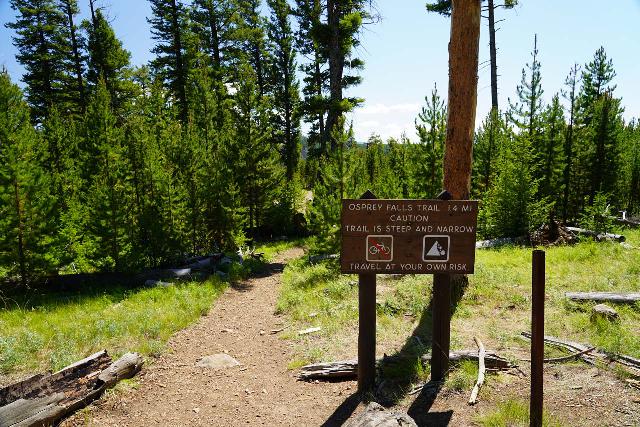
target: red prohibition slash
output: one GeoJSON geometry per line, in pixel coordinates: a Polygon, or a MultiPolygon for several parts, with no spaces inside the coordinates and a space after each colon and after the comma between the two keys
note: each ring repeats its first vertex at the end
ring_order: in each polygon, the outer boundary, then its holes
{"type": "Polygon", "coordinates": [[[391,249],[387,246],[372,239],[372,245],[370,245],[369,249],[369,253],[373,255],[380,253],[384,255],[389,255],[391,251],[391,249]]]}
{"type": "Polygon", "coordinates": [[[366,242],[366,255],[367,261],[391,261],[393,257],[393,236],[377,235],[368,235],[366,242]]]}

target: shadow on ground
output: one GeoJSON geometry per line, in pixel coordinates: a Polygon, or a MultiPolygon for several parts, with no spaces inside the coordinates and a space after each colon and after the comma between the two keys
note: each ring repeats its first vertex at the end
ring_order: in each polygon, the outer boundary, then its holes
{"type": "MultiPolygon", "coordinates": [[[[323,425],[328,426],[340,426],[352,415],[360,402],[370,400],[376,401],[382,405],[388,407],[394,406],[406,397],[411,390],[413,384],[426,374],[421,357],[431,350],[433,343],[433,298],[428,305],[423,311],[418,324],[401,349],[392,355],[384,357],[378,365],[378,376],[376,380],[376,389],[374,395],[363,396],[359,394],[354,394],[348,397],[334,412],[323,425]]],[[[453,410],[441,412],[429,412],[438,395],[441,388],[441,383],[429,382],[424,386],[410,406],[408,413],[415,421],[418,426],[448,426],[453,415],[453,410]]],[[[463,276],[452,276],[451,285],[451,317],[454,314],[468,286],[468,279],[463,276]]]]}
{"type": "MultiPolygon", "coordinates": [[[[59,307],[69,304],[77,304],[90,299],[107,297],[115,304],[125,299],[132,294],[150,287],[145,283],[150,277],[156,280],[178,283],[183,282],[198,282],[206,280],[205,276],[199,274],[179,279],[169,277],[162,279],[154,277],[154,271],[160,270],[150,270],[138,273],[107,272],[74,274],[55,276],[44,278],[26,288],[15,283],[0,283],[0,309],[10,310],[15,309],[28,310],[52,307],[59,307]]],[[[267,277],[282,272],[284,268],[284,263],[265,263],[261,261],[252,261],[248,266],[250,273],[249,277],[267,277]]],[[[229,286],[238,291],[244,292],[251,290],[252,286],[249,281],[240,278],[229,282],[229,286]]]]}

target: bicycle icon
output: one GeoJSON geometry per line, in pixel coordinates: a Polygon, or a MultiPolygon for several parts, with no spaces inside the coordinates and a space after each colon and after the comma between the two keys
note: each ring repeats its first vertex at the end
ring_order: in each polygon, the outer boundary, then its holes
{"type": "Polygon", "coordinates": [[[389,235],[368,235],[366,241],[367,252],[366,257],[367,261],[392,261],[393,257],[393,236],[389,235]]]}
{"type": "Polygon", "coordinates": [[[368,250],[371,255],[375,255],[379,253],[386,255],[390,254],[391,250],[390,248],[382,243],[380,243],[374,242],[369,248],[368,250]]]}

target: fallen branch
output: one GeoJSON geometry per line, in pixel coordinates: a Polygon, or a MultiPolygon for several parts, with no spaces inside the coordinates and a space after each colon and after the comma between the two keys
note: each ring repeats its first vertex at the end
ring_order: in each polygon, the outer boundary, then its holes
{"type": "Polygon", "coordinates": [[[632,303],[640,301],[640,293],[624,293],[602,292],[566,292],[565,297],[573,301],[593,301],[602,302],[625,303],[632,303]]]}
{"type": "Polygon", "coordinates": [[[478,393],[484,382],[485,374],[485,350],[484,346],[480,340],[476,337],[473,338],[478,347],[479,361],[478,378],[473,388],[468,404],[473,406],[477,401],[478,393]]]}
{"type": "Polygon", "coordinates": [[[508,237],[504,238],[499,238],[487,240],[477,241],[475,245],[476,249],[495,248],[508,245],[521,245],[526,243],[528,238],[525,236],[513,238],[508,237]]]}
{"type": "Polygon", "coordinates": [[[349,379],[357,377],[357,360],[347,360],[335,362],[319,363],[303,366],[300,370],[298,377],[301,380],[326,379],[349,379]]]}
{"type": "MultiPolygon", "coordinates": [[[[498,355],[493,350],[485,350],[485,364],[488,369],[492,369],[505,370],[517,367],[505,358],[498,355]]],[[[450,356],[449,358],[450,362],[460,362],[465,360],[474,361],[479,361],[479,352],[476,350],[458,350],[450,352],[450,356]]],[[[431,359],[431,354],[422,356],[423,363],[428,363],[431,359]]]]}
{"type": "Polygon", "coordinates": [[[340,255],[338,254],[320,254],[318,255],[310,255],[309,258],[309,263],[311,264],[315,264],[322,261],[329,259],[339,259],[340,255]]]}
{"type": "Polygon", "coordinates": [[[271,330],[270,333],[271,334],[276,334],[281,332],[289,328],[290,328],[291,325],[290,325],[280,328],[271,330]]]}
{"type": "Polygon", "coordinates": [[[38,374],[19,382],[0,389],[0,425],[10,427],[50,426],[56,424],[59,420],[84,407],[97,398],[108,388],[113,387],[119,380],[130,378],[140,370],[143,363],[141,356],[135,353],[128,353],[113,364],[106,351],[100,351],[53,374],[38,374]]]}
{"type": "Polygon", "coordinates": [[[627,219],[617,218],[612,218],[619,224],[624,225],[633,228],[640,228],[640,221],[636,221],[627,219]]]}
{"type": "MultiPolygon", "coordinates": [[[[591,365],[595,365],[598,360],[605,362],[608,365],[612,363],[616,363],[630,374],[640,378],[640,360],[634,358],[623,354],[614,354],[606,352],[588,345],[570,341],[565,341],[552,336],[544,336],[545,343],[559,347],[574,353],[582,360],[591,365]],[[632,370],[626,369],[627,368],[632,368],[632,370]]],[[[531,340],[531,334],[528,332],[522,332],[521,335],[531,340]]]]}
{"type": "Polygon", "coordinates": [[[614,240],[619,242],[623,242],[626,240],[625,236],[611,233],[598,233],[594,231],[576,227],[565,227],[570,231],[576,234],[594,238],[597,241],[614,240]]]}
{"type": "Polygon", "coordinates": [[[320,327],[312,327],[310,328],[298,331],[298,335],[303,336],[301,335],[306,335],[320,331],[321,331],[322,328],[320,327]]]}
{"type": "MultiPolygon", "coordinates": [[[[583,355],[594,351],[597,347],[592,347],[585,350],[571,354],[567,356],[560,357],[554,358],[547,358],[543,359],[543,363],[560,363],[573,360],[578,358],[583,355]]],[[[531,359],[519,359],[526,362],[531,362],[531,359]]]]}
{"type": "MultiPolygon", "coordinates": [[[[357,359],[332,362],[325,362],[307,365],[300,368],[298,379],[303,380],[326,379],[351,379],[357,377],[357,359]]],[[[491,351],[485,351],[485,365],[490,369],[504,370],[516,367],[506,359],[498,355],[491,351]]],[[[479,360],[479,354],[477,350],[459,350],[450,352],[450,361],[455,362],[459,362],[465,360],[479,360]]],[[[423,364],[428,364],[431,358],[431,355],[424,355],[421,359],[423,364]]],[[[384,359],[378,359],[378,363],[384,359]]]]}

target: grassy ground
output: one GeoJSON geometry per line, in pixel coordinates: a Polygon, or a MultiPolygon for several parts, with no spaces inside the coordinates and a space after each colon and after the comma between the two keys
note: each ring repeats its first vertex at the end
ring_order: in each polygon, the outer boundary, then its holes
{"type": "MultiPolygon", "coordinates": [[[[57,370],[94,352],[106,348],[114,358],[128,351],[136,351],[148,356],[157,356],[164,350],[166,342],[173,333],[195,322],[201,316],[207,313],[216,299],[224,290],[228,283],[215,276],[204,282],[183,282],[166,287],[127,289],[116,284],[108,287],[87,287],[76,293],[51,292],[44,293],[33,291],[16,296],[4,297],[4,304],[0,304],[0,385],[25,374],[47,370],[57,370]]],[[[238,280],[263,268],[264,264],[251,259],[242,266],[233,264],[229,272],[230,280],[238,280]]],[[[280,251],[294,246],[299,242],[290,241],[260,245],[256,250],[264,253],[268,261],[280,251]]]]}
{"type": "MultiPolygon", "coordinates": [[[[606,350],[640,357],[640,304],[614,306],[620,315],[620,322],[591,321],[591,308],[595,303],[571,303],[564,298],[565,291],[603,291],[636,292],[640,284],[640,231],[624,230],[631,248],[615,243],[599,243],[587,241],[571,247],[555,247],[546,249],[547,271],[545,333],[562,338],[590,344],[606,350]]],[[[529,342],[520,338],[520,331],[530,331],[531,248],[507,247],[502,249],[477,251],[476,273],[469,276],[469,285],[459,298],[454,297],[451,339],[451,348],[475,348],[473,337],[478,336],[486,346],[514,360],[528,357],[529,342]]],[[[357,276],[341,275],[336,260],[313,265],[302,259],[286,267],[283,278],[284,284],[277,308],[280,312],[288,315],[294,325],[284,337],[296,343],[298,356],[289,366],[295,368],[307,363],[356,357],[357,328],[357,276]],[[298,336],[296,331],[307,327],[321,327],[322,331],[310,336],[298,336]]],[[[389,357],[382,367],[382,376],[386,382],[398,382],[400,393],[390,396],[390,401],[400,401],[412,384],[428,378],[430,372],[420,362],[420,355],[430,351],[431,343],[430,299],[432,282],[431,276],[395,276],[379,275],[377,286],[377,347],[379,356],[383,351],[389,357]]],[[[452,390],[470,390],[478,370],[475,364],[463,364],[450,375],[445,388],[452,390]]],[[[559,356],[558,350],[547,349],[548,356],[559,356]]],[[[487,418],[482,425],[499,425],[487,418]]],[[[507,412],[514,404],[497,411],[507,412]]],[[[489,377],[487,383],[500,380],[489,377]]]]}
{"type": "MultiPolygon", "coordinates": [[[[488,414],[476,418],[476,422],[483,427],[500,427],[504,426],[521,427],[529,426],[529,403],[522,400],[510,399],[498,404],[494,411],[488,414]]],[[[560,427],[561,425],[557,420],[553,420],[549,414],[543,413],[543,427],[560,427]]]]}

